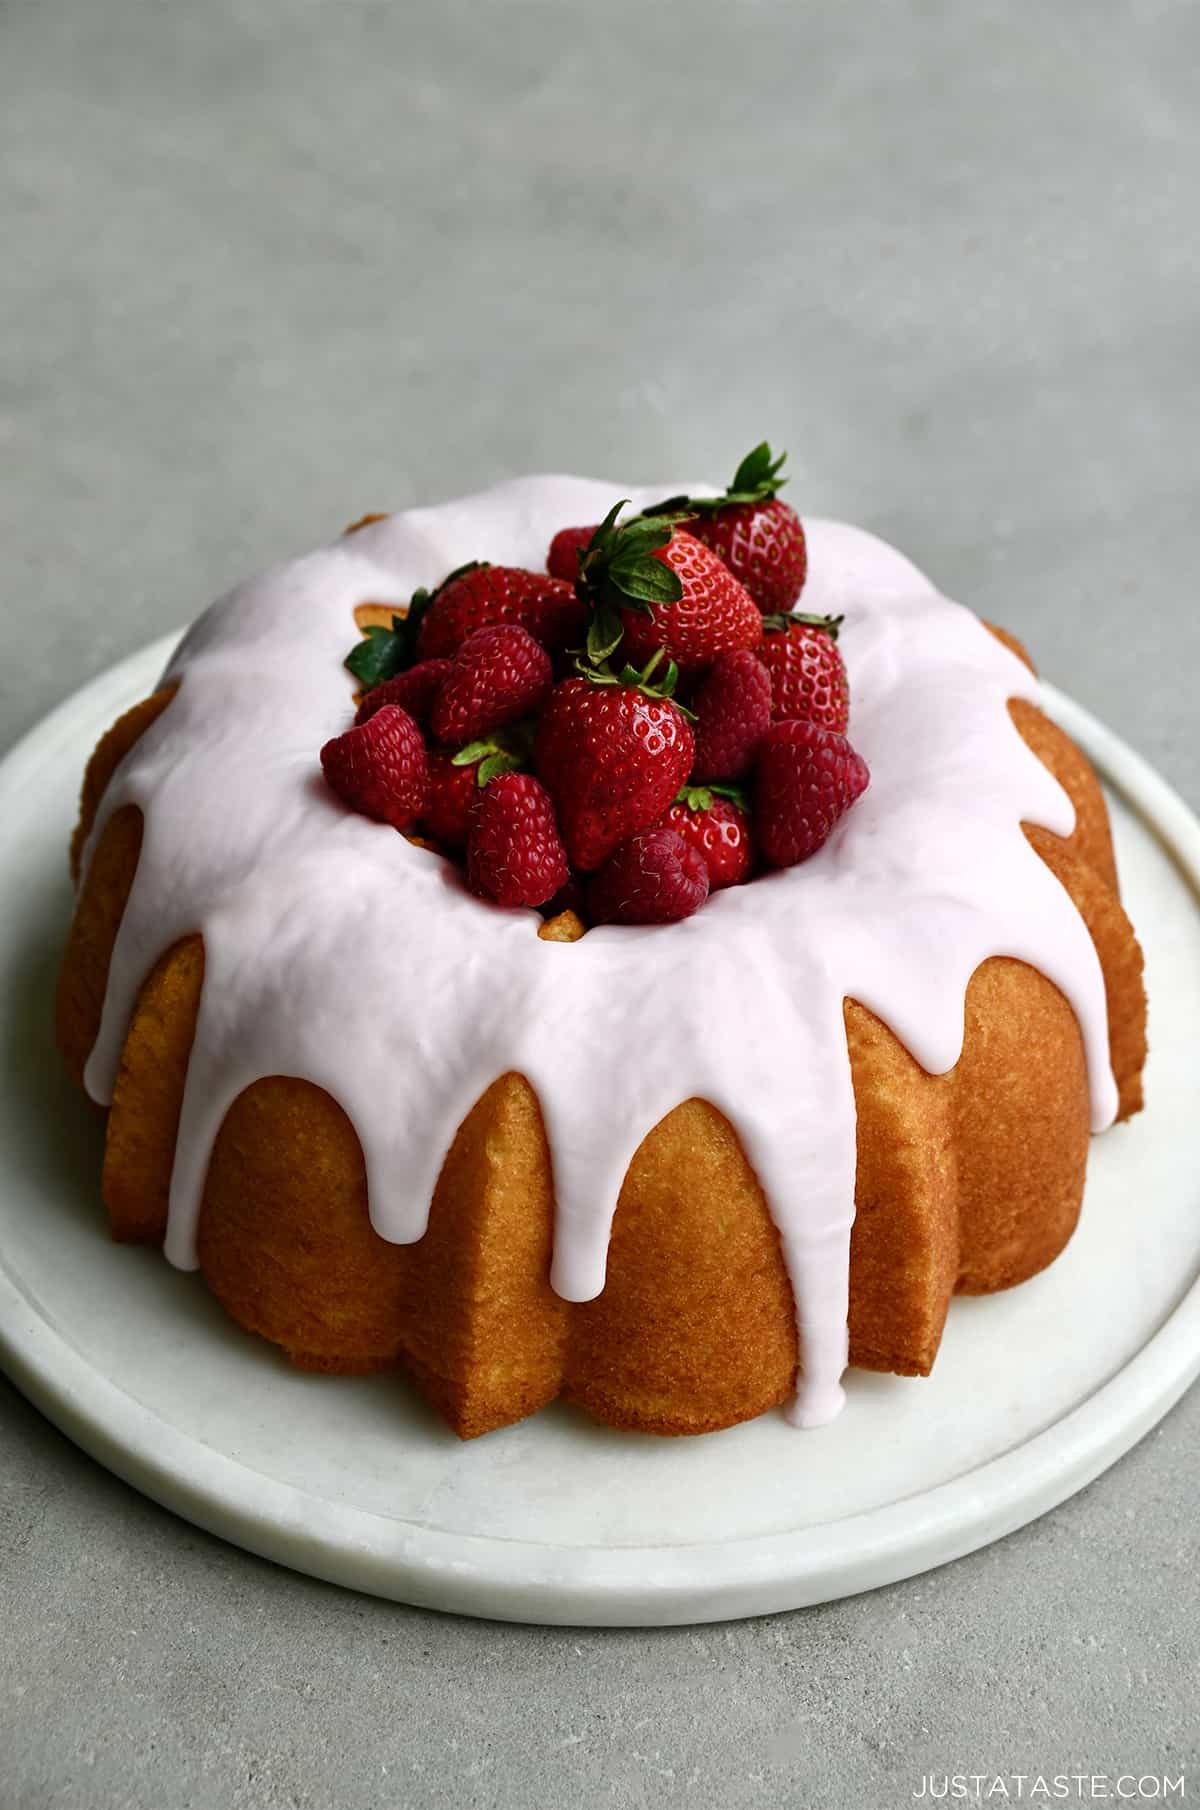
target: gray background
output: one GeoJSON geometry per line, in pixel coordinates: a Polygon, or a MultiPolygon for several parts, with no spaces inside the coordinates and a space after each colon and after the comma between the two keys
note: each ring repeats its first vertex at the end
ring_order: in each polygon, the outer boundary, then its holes
{"type": "MultiPolygon", "coordinates": [[[[950,591],[1031,639],[1047,673],[1096,710],[1200,803],[1193,689],[1200,664],[1196,592],[1198,9],[1185,0],[1029,5],[519,3],[8,0],[0,8],[0,343],[3,442],[0,744],[6,745],[90,674],[184,619],[250,568],[328,538],[357,513],[450,495],[516,470],[563,468],[653,481],[681,469],[720,476],[762,434],[789,447],[800,509],[849,516],[897,540],[950,591]]],[[[106,1476],[0,1384],[0,1810],[620,1804],[887,1806],[909,1803],[924,1771],[1192,1771],[1196,1791],[1198,1394],[1089,1491],[1025,1531],[938,1574],[840,1605],[726,1628],[645,1634],[504,1629],[410,1612],[290,1576],[189,1529],[106,1476]]]]}

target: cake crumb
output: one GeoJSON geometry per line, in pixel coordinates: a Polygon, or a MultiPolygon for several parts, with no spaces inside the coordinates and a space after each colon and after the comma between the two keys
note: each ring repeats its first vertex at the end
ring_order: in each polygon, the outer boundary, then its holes
{"type": "Polygon", "coordinates": [[[543,940],[571,943],[583,937],[586,931],[586,925],[574,910],[566,910],[543,922],[537,934],[543,940]]]}

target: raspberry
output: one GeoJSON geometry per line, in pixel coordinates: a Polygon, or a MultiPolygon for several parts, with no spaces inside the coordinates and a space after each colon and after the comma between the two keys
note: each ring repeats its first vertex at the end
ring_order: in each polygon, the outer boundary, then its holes
{"type": "Polygon", "coordinates": [[[490,780],[471,817],[467,838],[467,882],[471,891],[504,906],[540,906],[550,899],[567,883],[569,868],[548,792],[531,774],[507,773],[490,780]]]}
{"type": "Polygon", "coordinates": [[[789,720],[773,724],[760,746],[756,771],[754,822],[758,843],[766,859],[774,866],[791,866],[811,856],[824,844],[839,819],[869,785],[869,768],[844,737],[809,721],[789,720]]]}
{"type": "Polygon", "coordinates": [[[547,571],[552,576],[573,584],[578,575],[579,566],[578,555],[590,542],[595,532],[595,526],[565,528],[556,533],[550,545],[547,560],[547,571]]]}
{"type": "Polygon", "coordinates": [[[320,759],[329,784],[349,808],[405,832],[413,826],[425,799],[428,782],[426,751],[418,726],[407,712],[395,705],[385,705],[366,724],[358,725],[324,745],[320,759]]]}
{"type": "Polygon", "coordinates": [[[750,650],[725,651],[718,657],[694,698],[696,754],[693,772],[697,782],[735,780],[747,773],[758,746],[771,721],[772,701],[771,678],[757,655],[750,650]]]}
{"type": "Polygon", "coordinates": [[[355,719],[357,726],[363,725],[380,709],[388,705],[395,705],[405,710],[423,728],[428,726],[430,713],[435,698],[451,669],[451,662],[446,659],[432,659],[420,663],[375,687],[364,697],[355,719]]]}
{"type": "Polygon", "coordinates": [[[431,726],[439,741],[466,743],[540,709],[553,685],[552,665],[546,650],[523,628],[513,623],[475,630],[459,647],[431,709],[431,726]]]}
{"type": "Polygon", "coordinates": [[[593,923],[656,924],[675,922],[692,915],[709,895],[709,874],[703,857],[674,830],[661,826],[632,837],[621,844],[596,873],[589,888],[589,913],[593,923]]]}

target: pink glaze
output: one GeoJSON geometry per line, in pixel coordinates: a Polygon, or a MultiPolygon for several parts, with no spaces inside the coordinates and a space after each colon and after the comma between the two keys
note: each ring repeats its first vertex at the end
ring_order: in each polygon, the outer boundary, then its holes
{"type": "Polygon", "coordinates": [[[855,1111],[842,1002],[853,997],[882,1019],[928,1072],[949,1071],[961,1053],[967,981],[986,957],[1012,955],[1042,970],[1071,1002],[1083,1031],[1095,1130],[1115,1117],[1103,978],[1092,942],[1069,897],[1024,839],[1023,820],[1069,835],[1072,803],[1011,725],[1008,698],[1039,699],[1037,681],[968,611],[940,595],[902,555],[855,527],[810,521],[806,610],[846,614],[841,643],[852,679],[852,738],[872,769],[872,786],[813,860],[713,897],[695,917],[669,928],[595,928],[577,945],[540,941],[538,913],[483,904],[466,893],[457,868],[345,809],[322,782],[318,749],[350,722],[352,683],[341,662],[354,639],[353,608],[367,599],[397,604],[473,556],[541,568],[551,535],[565,524],[597,520],[621,493],[640,504],[684,486],[639,492],[562,476],[515,480],[468,499],[393,516],[242,586],[197,621],[167,670],[180,693],[125,761],[108,789],[92,844],[116,809],[136,803],[147,819],[141,862],[114,953],[102,1025],[86,1074],[92,1096],[109,1103],[137,994],[155,960],[187,933],[204,935],[207,974],[179,1132],[165,1253],[180,1268],[196,1267],[196,1226],[212,1143],[241,1091],[267,1075],[300,1076],[334,1095],[357,1127],[365,1152],[373,1226],[390,1242],[420,1239],[443,1158],[468,1109],[499,1074],[523,1072],[539,1095],[551,1151],[557,1200],[552,1283],[561,1297],[582,1302],[603,1290],[612,1216],[626,1168],[647,1132],[681,1100],[704,1097],[735,1123],[778,1226],[797,1305],[804,1374],[790,1417],[801,1426],[827,1422],[841,1407],[855,1176],[855,1111]]]}

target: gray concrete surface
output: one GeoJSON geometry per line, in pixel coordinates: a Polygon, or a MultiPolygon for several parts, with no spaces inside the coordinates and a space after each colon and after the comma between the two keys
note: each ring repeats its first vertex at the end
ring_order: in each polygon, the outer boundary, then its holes
{"type": "MultiPolygon", "coordinates": [[[[1186,0],[1052,4],[677,4],[333,0],[9,1],[0,8],[0,358],[5,479],[0,500],[0,746],[91,674],[193,612],[247,569],[326,537],[360,511],[438,498],[517,469],[716,474],[762,433],[790,447],[800,507],[855,518],[899,541],[949,589],[1032,640],[1047,671],[1131,739],[1198,804],[1196,539],[1200,12],[1186,0]]],[[[0,1384],[0,1810],[357,1810],[416,1805],[890,1806],[909,1803],[925,1773],[1178,1772],[1200,1794],[1196,1521],[1200,1398],[1195,1394],[1107,1477],[1037,1525],[938,1574],[838,1606],[725,1628],[647,1634],[512,1630],[409,1612],[288,1575],[189,1529],[106,1476],[0,1384]]]]}

